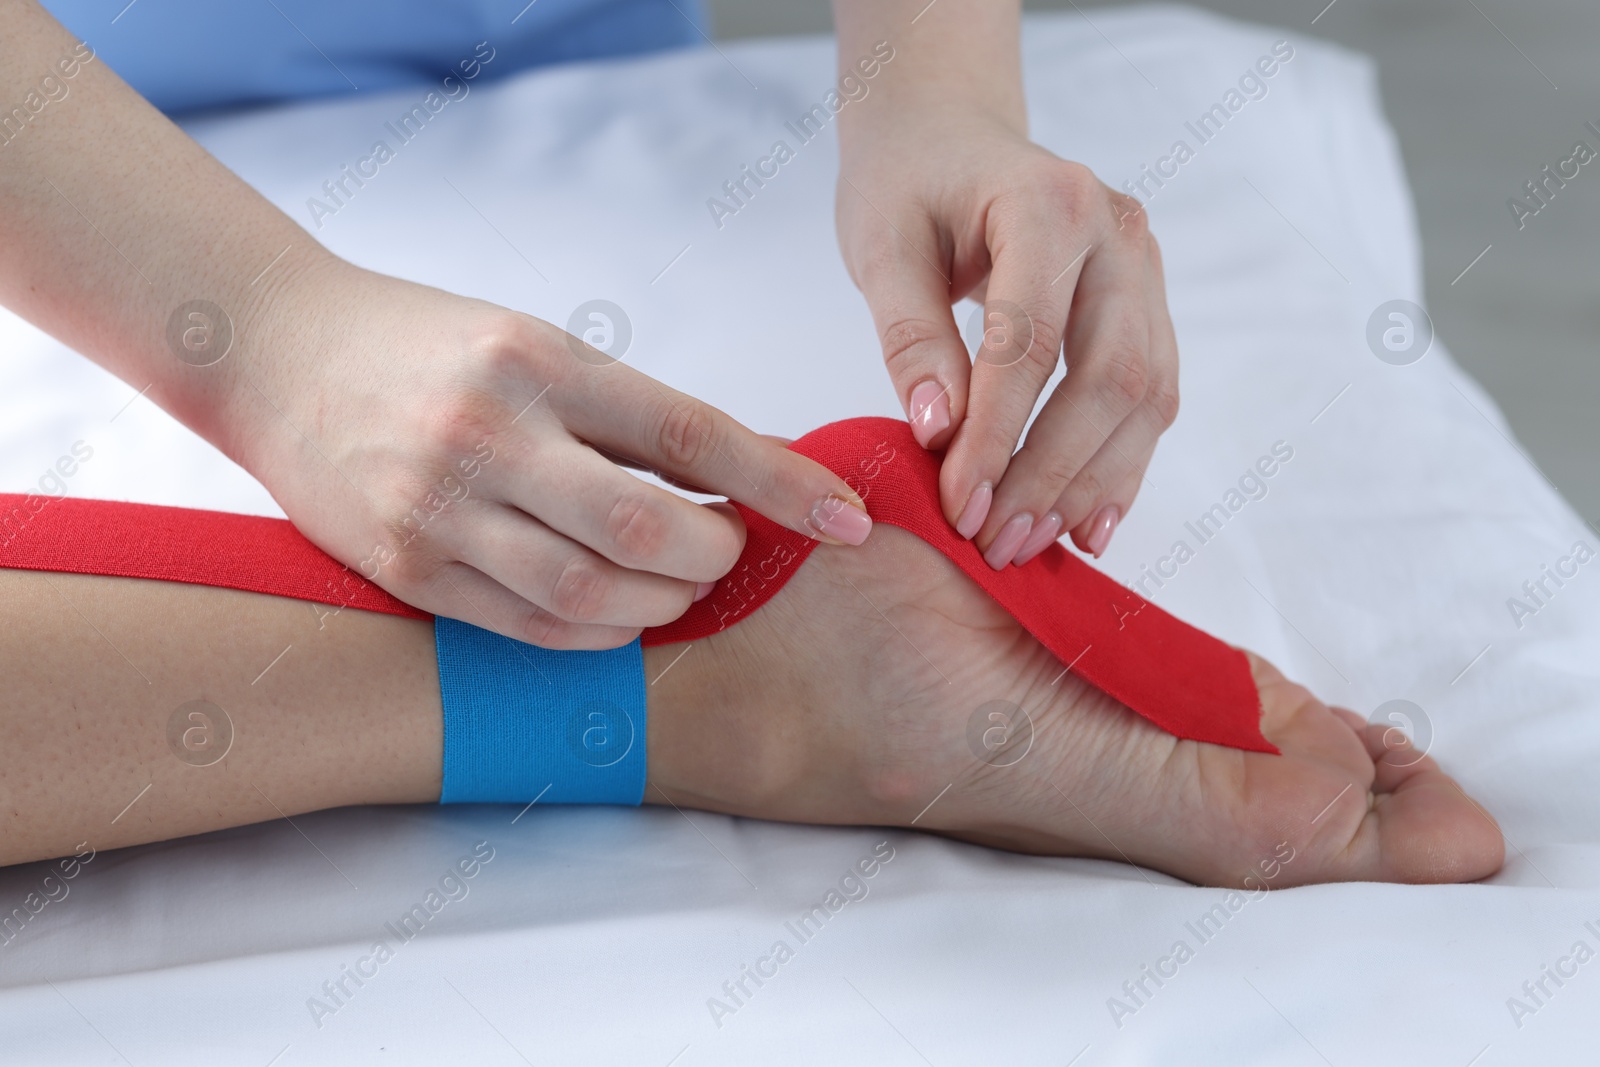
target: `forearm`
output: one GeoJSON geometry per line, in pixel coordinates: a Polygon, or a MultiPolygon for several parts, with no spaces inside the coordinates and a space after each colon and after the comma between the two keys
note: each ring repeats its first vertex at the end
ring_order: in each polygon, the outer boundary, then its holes
{"type": "Polygon", "coordinates": [[[280,286],[308,265],[333,258],[298,226],[213,158],[84,49],[33,0],[0,0],[0,107],[9,119],[0,148],[0,302],[108,368],[205,436],[231,452],[229,402],[239,393],[244,364],[268,355],[260,325],[280,286]],[[229,357],[216,366],[196,367],[175,355],[168,341],[169,320],[179,306],[200,299],[219,306],[233,322],[234,342],[229,357]],[[290,251],[269,270],[265,270],[285,247],[290,251]]]}
{"type": "Polygon", "coordinates": [[[839,120],[841,151],[847,156],[873,138],[877,120],[915,110],[937,112],[948,108],[977,109],[1025,133],[1026,123],[1020,64],[1020,2],[1014,0],[884,0],[834,0],[840,75],[860,74],[856,65],[881,40],[895,49],[893,61],[871,90],[878,102],[871,107],[843,108],[839,120]]]}
{"type": "MultiPolygon", "coordinates": [[[[435,802],[441,792],[443,740],[441,700],[432,622],[201,585],[0,568],[0,790],[0,866],[74,853],[84,844],[99,851],[348,805],[435,802]]],[[[650,753],[651,801],[716,806],[706,781],[713,767],[749,768],[750,762],[728,729],[702,731],[710,693],[703,670],[678,646],[645,649],[650,753]]]]}

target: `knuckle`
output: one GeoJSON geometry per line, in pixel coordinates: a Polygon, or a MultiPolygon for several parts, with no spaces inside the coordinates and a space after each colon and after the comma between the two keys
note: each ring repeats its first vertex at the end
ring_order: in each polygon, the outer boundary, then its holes
{"type": "MultiPolygon", "coordinates": [[[[976,421],[965,424],[971,427],[968,438],[967,453],[978,472],[978,477],[999,479],[1015,460],[1019,431],[1001,418],[992,417],[981,420],[981,425],[976,421]]],[[[951,464],[945,463],[942,470],[951,470],[951,464]]]]}
{"type": "Polygon", "coordinates": [[[475,387],[462,387],[458,392],[433,408],[427,432],[428,438],[435,447],[453,456],[462,455],[474,451],[484,442],[498,434],[510,421],[504,401],[487,390],[475,387]]]}
{"type": "Polygon", "coordinates": [[[1141,203],[1134,197],[1118,192],[1110,193],[1111,205],[1119,233],[1126,239],[1143,242],[1149,239],[1149,218],[1141,203]]]}
{"type": "Polygon", "coordinates": [[[655,424],[655,436],[658,452],[667,465],[677,470],[699,470],[715,452],[715,423],[705,405],[691,398],[681,397],[675,400],[664,398],[658,406],[655,424]]]}
{"type": "Polygon", "coordinates": [[[549,612],[534,606],[521,619],[517,628],[523,641],[543,648],[562,649],[570,647],[570,629],[564,621],[549,612]]]}
{"type": "Polygon", "coordinates": [[[429,590],[436,580],[441,568],[441,561],[423,546],[413,543],[417,533],[412,527],[404,524],[404,519],[389,524],[391,545],[398,545],[387,565],[394,586],[410,591],[429,590]]]}
{"type": "Polygon", "coordinates": [[[1046,507],[1055,502],[1084,467],[1088,457],[1077,451],[1046,442],[1039,435],[1031,435],[1012,458],[1006,474],[1006,485],[1013,491],[1026,485],[1026,495],[1030,502],[1041,496],[1046,507]]]}
{"type": "Polygon", "coordinates": [[[656,559],[666,547],[670,536],[670,522],[665,507],[640,491],[623,496],[613,505],[605,521],[603,535],[607,544],[613,547],[615,560],[625,566],[636,567],[656,559]]]}
{"type": "Polygon", "coordinates": [[[565,358],[564,333],[547,323],[500,308],[490,308],[471,317],[462,334],[463,353],[459,375],[463,384],[459,387],[470,412],[486,407],[494,415],[493,428],[504,429],[527,400],[565,382],[584,368],[583,362],[565,358]]]}
{"type": "Polygon", "coordinates": [[[1164,427],[1170,427],[1175,421],[1180,408],[1180,396],[1177,381],[1167,377],[1152,379],[1144,399],[1151,407],[1164,427]]]}
{"type": "Polygon", "coordinates": [[[941,337],[942,333],[936,324],[923,319],[906,318],[895,320],[881,330],[880,337],[886,367],[890,370],[892,376],[896,375],[901,367],[917,367],[926,348],[941,337]]]}
{"type": "Polygon", "coordinates": [[[494,308],[475,317],[467,327],[466,346],[483,368],[495,374],[510,377],[525,376],[542,348],[538,331],[532,320],[501,308],[494,308]]]}
{"type": "Polygon", "coordinates": [[[1078,161],[1053,158],[1045,160],[1034,179],[1043,191],[1055,197],[1077,199],[1087,194],[1092,194],[1099,183],[1091,168],[1078,161]]]}
{"type": "Polygon", "coordinates": [[[1030,342],[1025,358],[1038,369],[1047,375],[1054,371],[1057,362],[1061,355],[1064,339],[1063,328],[1053,324],[1053,319],[1042,314],[1036,309],[1026,309],[1029,320],[1030,342]]]}
{"type": "Polygon", "coordinates": [[[1097,204],[1103,202],[1103,187],[1088,166],[1073,161],[1051,160],[1032,177],[1030,184],[1055,209],[1065,208],[1068,219],[1074,223],[1086,220],[1097,204]]]}
{"type": "Polygon", "coordinates": [[[1104,478],[1092,469],[1084,469],[1074,478],[1071,487],[1073,494],[1083,501],[1085,508],[1093,505],[1093,503],[1104,498],[1109,488],[1104,478]]]}
{"type": "Polygon", "coordinates": [[[1112,399],[1118,408],[1129,409],[1145,397],[1149,383],[1149,373],[1144,352],[1128,342],[1120,341],[1113,344],[1103,352],[1094,376],[1098,389],[1112,399]]]}
{"type": "Polygon", "coordinates": [[[558,618],[573,622],[592,622],[599,617],[605,606],[613,583],[610,577],[598,562],[583,555],[577,555],[564,564],[554,583],[551,593],[550,609],[558,618]]]}
{"type": "Polygon", "coordinates": [[[1078,474],[1061,494],[1058,507],[1064,518],[1064,529],[1070,530],[1089,517],[1098,502],[1107,499],[1108,487],[1103,478],[1088,469],[1078,474]]]}
{"type": "Polygon", "coordinates": [[[1053,500],[1061,495],[1079,474],[1083,467],[1082,463],[1067,455],[1058,453],[1045,456],[1040,465],[1041,478],[1047,494],[1053,500]]]}

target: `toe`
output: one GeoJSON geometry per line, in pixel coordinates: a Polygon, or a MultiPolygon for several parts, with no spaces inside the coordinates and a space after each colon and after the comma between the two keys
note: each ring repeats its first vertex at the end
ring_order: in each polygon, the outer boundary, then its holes
{"type": "Polygon", "coordinates": [[[1368,810],[1363,814],[1346,812],[1344,825],[1350,827],[1349,845],[1330,863],[1331,876],[1354,880],[1376,880],[1409,883],[1438,883],[1472,881],[1492,874],[1503,864],[1504,844],[1498,825],[1430,756],[1413,746],[1400,730],[1380,724],[1355,724],[1340,716],[1359,736],[1370,760],[1368,810]]]}
{"type": "Polygon", "coordinates": [[[1366,720],[1353,710],[1339,706],[1331,706],[1331,710],[1344,722],[1359,733],[1364,732],[1368,724],[1366,720]]]}
{"type": "Polygon", "coordinates": [[[1391,793],[1403,782],[1418,773],[1439,772],[1438,764],[1423,750],[1417,748],[1398,726],[1362,723],[1357,731],[1374,766],[1373,791],[1380,793],[1391,793]]]}
{"type": "Polygon", "coordinates": [[[1259,787],[1256,796],[1268,798],[1291,842],[1305,842],[1294,865],[1286,870],[1288,884],[1334,880],[1374,880],[1419,883],[1472,881],[1492,874],[1503,864],[1504,842],[1496,822],[1397,727],[1368,723],[1351,709],[1330,707],[1253,655],[1252,667],[1262,698],[1264,735],[1280,748],[1281,757],[1253,754],[1246,760],[1259,787]]]}
{"type": "Polygon", "coordinates": [[[1494,819],[1397,727],[1373,724],[1363,726],[1363,739],[1375,767],[1373,812],[1378,824],[1378,862],[1381,878],[1406,882],[1448,882],[1476,880],[1498,871],[1504,860],[1503,835],[1494,819]]]}
{"type": "Polygon", "coordinates": [[[1504,862],[1504,840],[1494,819],[1464,792],[1456,782],[1435,767],[1417,763],[1390,791],[1377,794],[1364,833],[1376,839],[1366,847],[1374,852],[1375,878],[1410,883],[1435,883],[1472,881],[1492,875],[1504,862]]]}

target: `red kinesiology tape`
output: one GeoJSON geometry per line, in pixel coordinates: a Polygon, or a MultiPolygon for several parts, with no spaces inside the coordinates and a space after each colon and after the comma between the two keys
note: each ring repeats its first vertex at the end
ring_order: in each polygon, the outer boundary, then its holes
{"type": "MultiPolygon", "coordinates": [[[[1253,751],[1278,752],[1261,734],[1259,696],[1244,652],[1184,623],[1093,568],[1057,543],[1024,566],[991,570],[973,543],[958,536],[938,507],[938,458],[919,447],[904,421],[860,417],[822,427],[789,446],[835,472],[861,496],[872,519],[910,531],[946,556],[1073,672],[1175,736],[1253,751]]],[[[285,520],[203,510],[0,493],[0,567],[177,581],[237,589],[420,619],[433,617],[400,601],[317,548],[285,520]]],[[[749,530],[744,550],[733,570],[676,622],[644,631],[645,646],[696,641],[734,625],[769,601],[802,565],[818,541],[735,504],[749,530]]]]}

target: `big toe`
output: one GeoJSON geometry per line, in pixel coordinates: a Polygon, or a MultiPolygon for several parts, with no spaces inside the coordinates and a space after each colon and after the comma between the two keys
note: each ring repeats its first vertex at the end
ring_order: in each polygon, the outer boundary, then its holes
{"type": "Polygon", "coordinates": [[[1281,757],[1251,755],[1252,760],[1281,760],[1264,769],[1266,779],[1281,789],[1284,800],[1298,793],[1297,808],[1321,798],[1342,778],[1341,790],[1316,813],[1307,829],[1307,862],[1296,864],[1291,881],[1367,880],[1412,883],[1464,882],[1483,878],[1497,871],[1504,860],[1504,841],[1497,823],[1432,757],[1418,749],[1396,728],[1367,723],[1348,709],[1327,707],[1290,683],[1279,681],[1262,689],[1268,720],[1277,726],[1267,734],[1280,747],[1281,757]],[[1295,705],[1290,714],[1273,702],[1292,700],[1295,705]]]}
{"type": "Polygon", "coordinates": [[[1360,733],[1375,767],[1371,808],[1352,843],[1360,862],[1375,870],[1377,879],[1413,883],[1460,882],[1484,878],[1499,869],[1504,860],[1504,838],[1496,821],[1429,757],[1392,728],[1364,724],[1360,733]]]}

